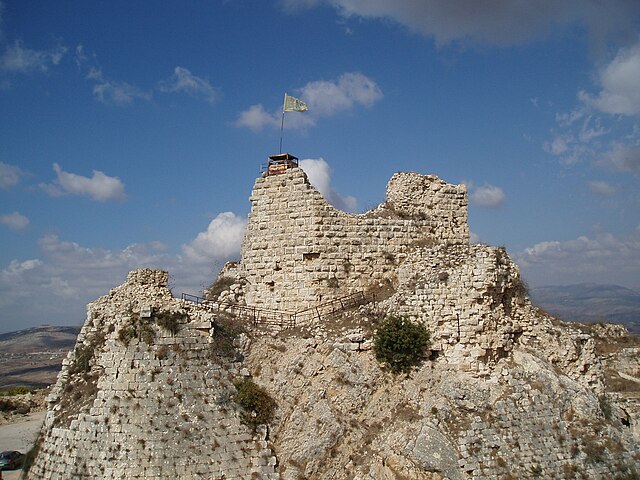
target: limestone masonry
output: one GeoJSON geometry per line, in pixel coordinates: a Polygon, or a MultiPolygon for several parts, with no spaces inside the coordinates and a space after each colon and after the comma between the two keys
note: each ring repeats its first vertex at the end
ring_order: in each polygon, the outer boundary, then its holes
{"type": "Polygon", "coordinates": [[[640,343],[619,326],[587,326],[564,324],[531,305],[517,267],[503,248],[469,244],[466,189],[429,175],[398,173],[389,181],[385,203],[362,215],[348,214],[331,207],[309,182],[303,170],[294,167],[282,174],[258,178],[250,199],[252,206],[239,263],[227,264],[202,305],[174,298],[167,286],[168,272],[144,269],[131,272],[126,282],[91,304],[74,352],[70,352],[49,400],[49,408],[28,479],[280,479],[435,480],[560,478],[565,479],[635,479],[640,471],[640,407],[640,343]],[[380,367],[372,351],[373,337],[380,320],[393,313],[427,325],[433,340],[429,357],[412,374],[395,376],[380,367]],[[238,381],[248,379],[265,389],[277,406],[269,424],[256,426],[246,421],[258,413],[241,409],[237,401],[238,381]],[[292,322],[257,323],[261,311],[292,322]],[[358,296],[358,303],[344,300],[346,295],[358,296]]]}
{"type": "Polygon", "coordinates": [[[300,310],[352,292],[371,288],[392,279],[395,268],[417,244],[464,244],[469,242],[466,188],[462,185],[450,185],[434,176],[425,176],[414,173],[397,173],[389,182],[386,202],[374,210],[362,215],[349,214],[337,210],[327,203],[309,181],[302,169],[290,169],[285,174],[257,179],[251,198],[252,207],[241,255],[242,276],[245,281],[245,299],[248,304],[287,310],[300,310]]]}

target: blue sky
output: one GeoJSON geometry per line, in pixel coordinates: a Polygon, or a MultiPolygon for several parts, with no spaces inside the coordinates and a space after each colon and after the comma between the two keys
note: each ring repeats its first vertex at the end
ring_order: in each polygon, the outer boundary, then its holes
{"type": "Polygon", "coordinates": [[[223,261],[237,257],[249,208],[248,195],[267,155],[278,152],[280,112],[285,91],[307,102],[308,113],[287,113],[283,149],[299,156],[314,185],[337,207],[361,213],[383,201],[386,182],[396,170],[434,174],[451,183],[467,183],[470,199],[470,227],[475,241],[506,246],[529,284],[612,283],[640,289],[640,4],[636,1],[544,1],[530,2],[415,0],[223,0],[137,2],[0,0],[0,330],[8,331],[39,324],[81,324],[86,304],[123,281],[129,269],[145,266],[169,269],[174,293],[196,293],[213,280],[223,261]]]}

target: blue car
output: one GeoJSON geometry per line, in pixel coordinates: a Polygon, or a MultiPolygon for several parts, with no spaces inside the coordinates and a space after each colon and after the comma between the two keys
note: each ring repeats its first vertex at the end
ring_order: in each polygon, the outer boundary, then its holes
{"type": "Polygon", "coordinates": [[[5,451],[0,453],[0,470],[15,470],[20,468],[23,466],[25,455],[18,451],[5,451]]]}

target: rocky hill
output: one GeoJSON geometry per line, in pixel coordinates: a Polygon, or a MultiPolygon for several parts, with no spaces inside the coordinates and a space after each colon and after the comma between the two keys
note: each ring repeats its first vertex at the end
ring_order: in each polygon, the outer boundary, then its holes
{"type": "Polygon", "coordinates": [[[329,206],[297,167],[280,174],[257,179],[251,198],[252,209],[239,263],[226,265],[206,299],[175,299],[167,287],[167,271],[139,270],[130,273],[126,282],[89,305],[86,322],[50,396],[48,413],[27,479],[77,478],[350,479],[415,479],[638,478],[639,445],[640,344],[620,326],[578,326],[562,323],[532,306],[516,267],[504,249],[469,244],[466,187],[448,184],[434,176],[396,173],[389,183],[386,202],[364,215],[348,215],[329,206]],[[376,333],[389,314],[426,326],[431,333],[431,346],[414,370],[396,375],[377,360],[373,348],[376,333]]]}
{"type": "Polygon", "coordinates": [[[532,288],[531,293],[532,300],[538,305],[550,313],[569,321],[586,322],[607,322],[624,324],[632,333],[640,334],[640,292],[616,285],[607,285],[588,283],[581,284],[560,286],[543,286],[532,288]]]}
{"type": "Polygon", "coordinates": [[[55,382],[63,360],[74,346],[80,327],[41,326],[0,335],[0,389],[22,386],[33,388],[39,388],[48,386],[55,382]]]}

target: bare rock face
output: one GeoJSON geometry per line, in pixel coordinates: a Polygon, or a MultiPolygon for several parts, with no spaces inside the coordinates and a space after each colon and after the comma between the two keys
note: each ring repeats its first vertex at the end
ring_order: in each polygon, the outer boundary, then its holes
{"type": "Polygon", "coordinates": [[[396,173],[389,183],[385,203],[361,216],[343,213],[328,205],[297,167],[280,175],[258,179],[251,197],[252,209],[239,263],[227,264],[207,294],[213,301],[208,307],[174,299],[167,286],[167,272],[141,269],[130,273],[127,282],[91,304],[75,350],[70,353],[53,391],[38,453],[27,478],[186,478],[244,479],[257,478],[352,480],[435,480],[559,478],[636,478],[640,455],[638,342],[615,326],[588,327],[564,324],[532,306],[518,270],[503,248],[469,244],[466,187],[415,173],[396,173]],[[393,375],[378,363],[373,350],[375,331],[386,315],[401,316],[426,326],[431,331],[431,351],[409,375],[393,375]],[[258,417],[258,410],[240,411],[235,401],[239,382],[251,378],[278,405],[267,425],[248,427],[246,419],[258,417]],[[242,323],[242,334],[225,323],[230,320],[242,323]],[[267,325],[260,318],[280,319],[267,325]]]}
{"type": "MultiPolygon", "coordinates": [[[[485,375],[462,370],[442,357],[428,362],[408,376],[395,376],[382,370],[370,351],[346,350],[330,338],[321,341],[282,332],[275,338],[270,335],[255,337],[246,364],[256,380],[276,396],[279,407],[270,435],[283,479],[380,479],[555,478],[612,478],[635,465],[639,454],[632,428],[625,424],[626,414],[609,399],[598,395],[589,386],[573,380],[526,347],[518,345],[506,356],[495,361],[485,375]]],[[[365,331],[371,326],[362,320],[365,331]]]]}

